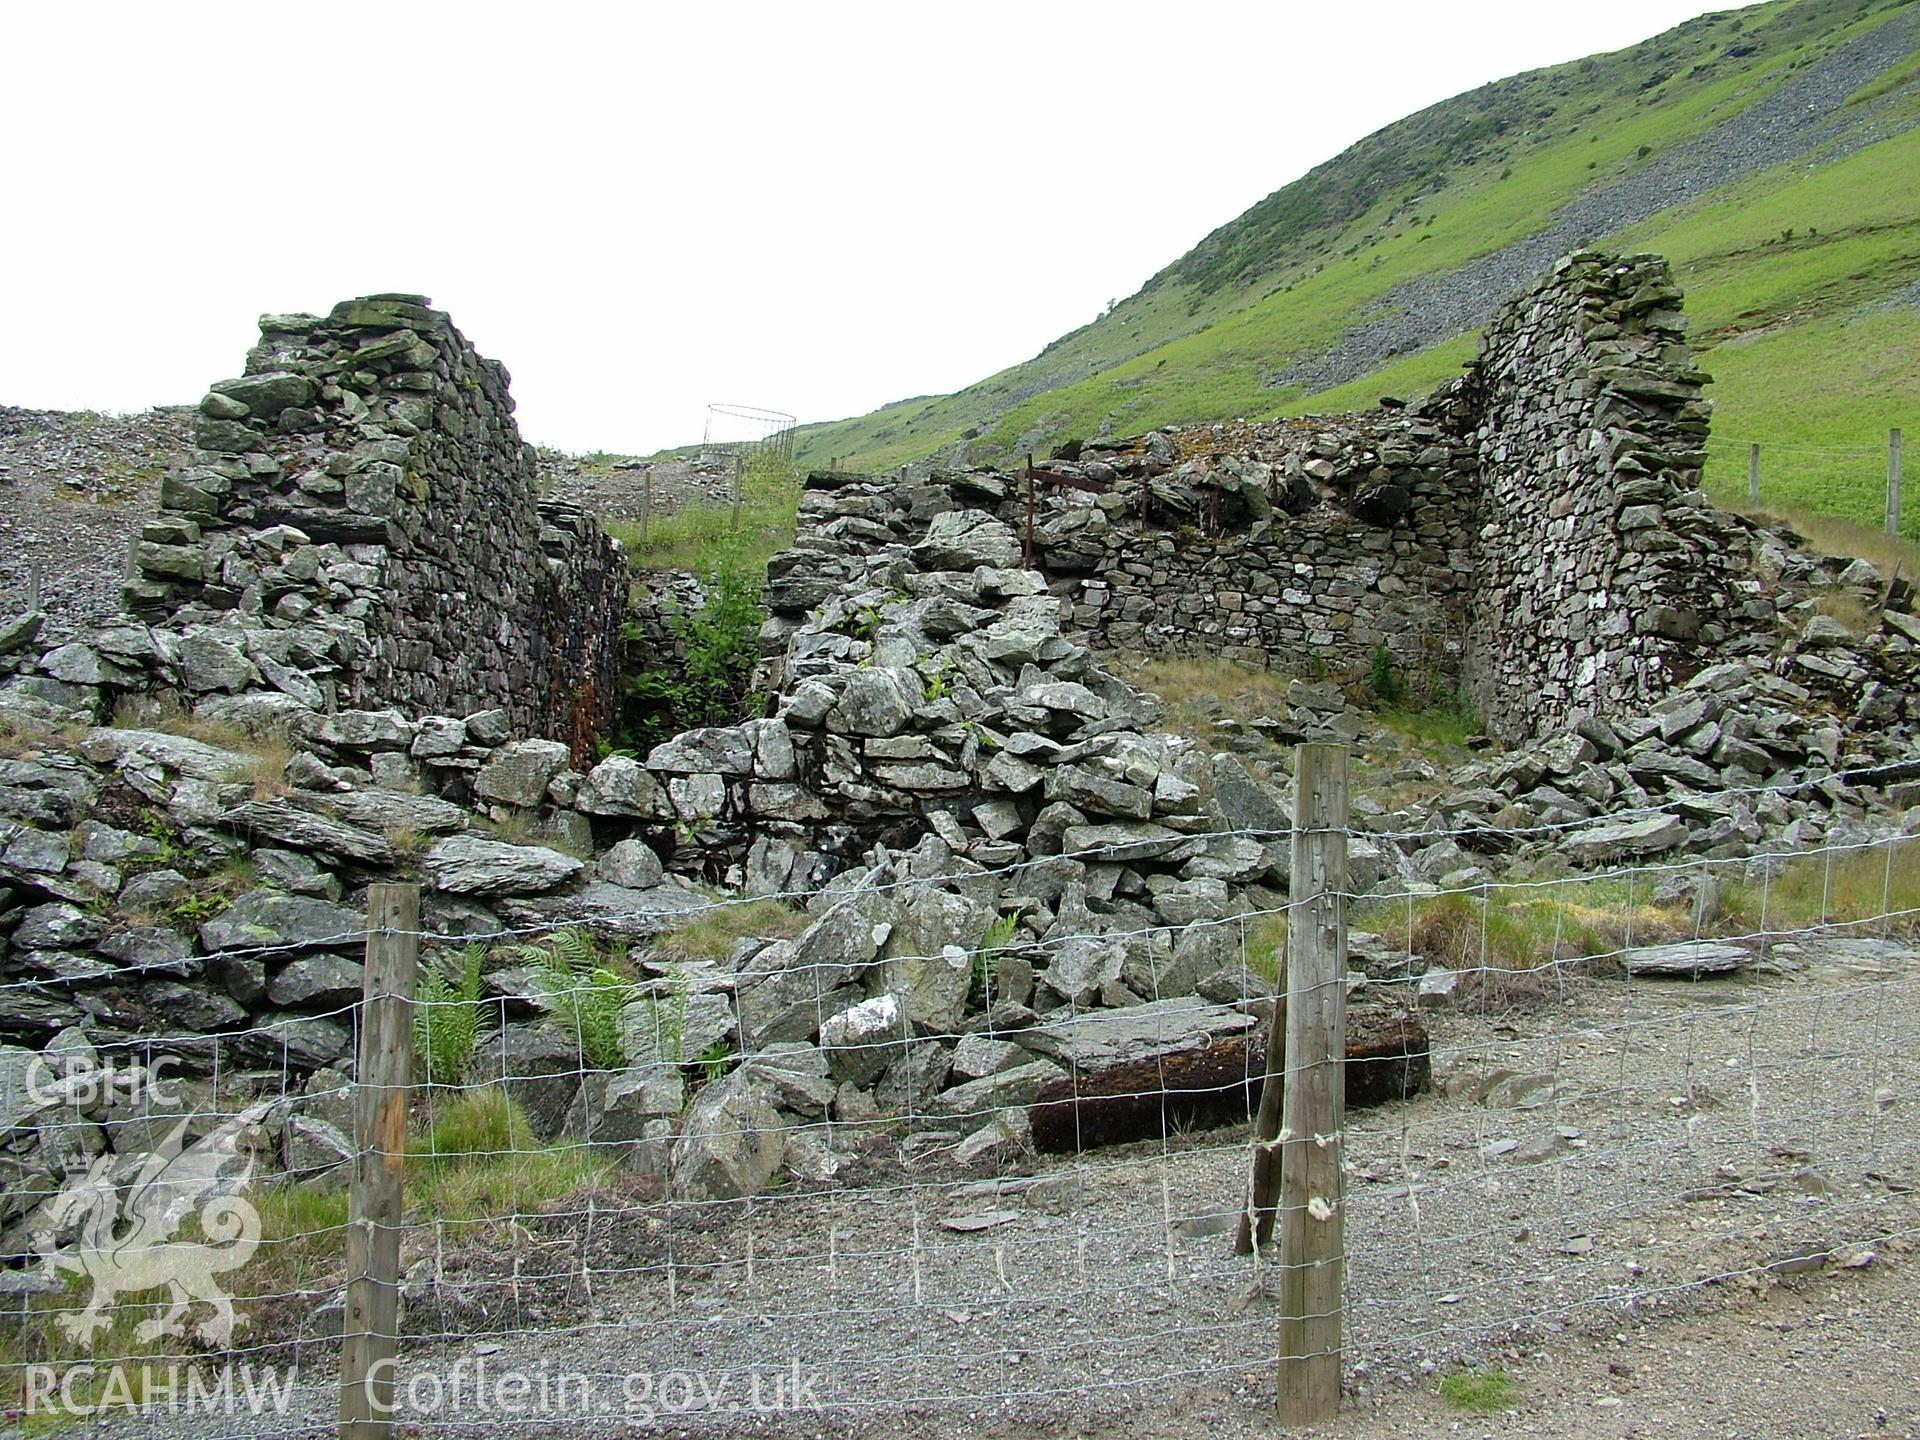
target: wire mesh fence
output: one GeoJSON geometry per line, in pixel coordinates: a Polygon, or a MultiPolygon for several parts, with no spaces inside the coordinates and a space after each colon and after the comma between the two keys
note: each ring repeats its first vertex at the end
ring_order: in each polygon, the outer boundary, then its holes
{"type": "Polygon", "coordinates": [[[1784,508],[1831,516],[1900,540],[1920,540],[1920,511],[1903,499],[1902,430],[1895,428],[1882,440],[1863,442],[1788,442],[1714,435],[1707,440],[1704,480],[1707,489],[1723,501],[1763,510],[1784,508]]]}
{"type": "MultiPolygon", "coordinates": [[[[1107,928],[1043,938],[1003,926],[972,952],[896,956],[895,979],[964,966],[970,1001],[952,1029],[915,1025],[872,971],[842,955],[744,944],[722,962],[670,960],[611,933],[531,927],[460,938],[409,930],[421,960],[406,1124],[369,1140],[344,1074],[311,1064],[293,1022],[221,1036],[71,1037],[7,1074],[9,1263],[0,1359],[18,1427],[81,1422],[109,1434],[264,1435],[333,1433],[340,1407],[354,1164],[394,1164],[403,1176],[389,1413],[415,1433],[591,1433],[614,1421],[722,1431],[796,1415],[816,1429],[909,1411],[971,1424],[991,1416],[1066,1421],[1200,1393],[1271,1406],[1284,1269],[1277,1249],[1238,1254],[1272,1009],[1291,968],[1269,954],[1277,930],[1319,896],[1191,921],[1230,934],[1239,959],[1202,993],[1143,994],[1136,1006],[1032,1012],[995,992],[1012,959],[1048,962],[1107,928]]],[[[1339,1351],[1350,1388],[1395,1383],[1506,1345],[1622,1323],[1805,1270],[1867,1265],[1910,1244],[1920,1223],[1913,1103],[1920,1092],[1920,841],[1886,817],[1822,844],[1442,888],[1405,881],[1334,896],[1355,936],[1332,980],[1345,1006],[1347,1114],[1333,1134],[1344,1178],[1320,1203],[1343,1220],[1339,1351]],[[1420,1023],[1368,1033],[1381,1012],[1420,1023]]],[[[364,1001],[302,1019],[360,1037],[364,1001]]],[[[210,965],[296,953],[263,945],[208,958],[210,965]]],[[[816,920],[859,899],[852,890],[812,902],[816,920]]],[[[879,872],[872,887],[925,887],[929,878],[879,872]]]]}
{"type": "Polygon", "coordinates": [[[773,464],[785,468],[791,465],[798,421],[793,415],[760,407],[717,403],[709,405],[700,453],[702,461],[730,460],[750,468],[757,463],[773,464]]]}

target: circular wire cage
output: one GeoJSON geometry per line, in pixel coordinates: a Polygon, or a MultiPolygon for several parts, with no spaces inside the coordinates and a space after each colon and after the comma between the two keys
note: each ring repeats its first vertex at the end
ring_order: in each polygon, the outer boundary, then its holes
{"type": "Polygon", "coordinates": [[[716,403],[709,405],[701,449],[701,461],[710,462],[737,457],[748,465],[762,456],[776,459],[784,466],[792,461],[797,420],[793,415],[752,406],[716,403]]]}

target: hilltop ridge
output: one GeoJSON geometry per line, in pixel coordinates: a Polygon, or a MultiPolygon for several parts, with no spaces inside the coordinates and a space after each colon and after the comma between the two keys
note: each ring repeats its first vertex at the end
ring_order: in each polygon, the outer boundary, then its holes
{"type": "MultiPolygon", "coordinates": [[[[1562,251],[1592,242],[1668,253],[1690,298],[1702,350],[1739,338],[1740,346],[1711,356],[1720,434],[1793,443],[1879,438],[1916,397],[1902,367],[1879,362],[1920,342],[1920,213],[1901,178],[1920,168],[1920,13],[1903,0],[1781,0],[1701,17],[1630,48],[1485,84],[1383,128],[1216,229],[1099,319],[1052,342],[1036,356],[949,396],[905,399],[864,416],[801,428],[801,458],[882,467],[918,460],[990,461],[1077,440],[1221,418],[1337,410],[1433,386],[1472,354],[1475,329],[1505,297],[1562,251]],[[1832,375],[1833,393],[1801,394],[1791,416],[1777,408],[1780,379],[1832,375]]],[[[1850,514],[1830,474],[1811,466],[1804,498],[1850,514]]]]}

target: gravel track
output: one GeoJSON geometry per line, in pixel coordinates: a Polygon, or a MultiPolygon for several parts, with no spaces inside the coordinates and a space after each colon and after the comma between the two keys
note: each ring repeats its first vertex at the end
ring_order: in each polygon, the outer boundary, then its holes
{"type": "MultiPolygon", "coordinates": [[[[1796,1423],[1790,1434],[1852,1434],[1882,1411],[1892,1426],[1920,1427],[1920,1396],[1894,1348],[1920,1336],[1911,1248],[1920,1232],[1920,1058],[1904,1040],[1920,1028],[1920,951],[1869,941],[1825,939],[1775,947],[1778,972],[1719,982],[1569,981],[1562,999],[1513,1014],[1435,1016],[1437,1093],[1350,1117],[1348,1405],[1333,1435],[1386,1435],[1438,1413],[1428,1375],[1455,1364],[1504,1364],[1529,1399],[1473,1434],[1563,1433],[1573,1415],[1642,1424],[1657,1407],[1679,1433],[1790,1433],[1718,1422],[1738,1413],[1828,1415],[1839,1428],[1796,1423]],[[1835,1410],[1817,1364],[1788,1365],[1783,1337],[1807,1326],[1854,1338],[1848,1356],[1874,1388],[1835,1410]],[[1698,1385],[1682,1336],[1751,1358],[1751,1373],[1698,1385]]],[[[402,1381],[483,1357],[492,1375],[583,1376],[592,1401],[519,1422],[473,1409],[407,1416],[428,1434],[738,1432],[869,1434],[1267,1433],[1276,1314],[1252,1267],[1227,1252],[1247,1158],[1242,1131],[1142,1144],[971,1185],[930,1156],[862,1186],[767,1195],[718,1217],[653,1204],[640,1224],[540,1224],[495,1246],[494,1277],[511,1256],[522,1288],[485,1323],[459,1307],[460,1266],[410,1313],[402,1381]],[[624,1377],[679,1372],[734,1395],[798,1363],[826,1411],[785,1417],[657,1416],[651,1430],[625,1408],[624,1377]],[[956,1234],[943,1221],[1000,1210],[1003,1224],[956,1234]],[[595,1270],[590,1299],[578,1279],[583,1254],[595,1270]]],[[[110,1422],[103,1435],[283,1434],[289,1424],[168,1417],[110,1422]]],[[[329,1412],[328,1357],[310,1350],[301,1395],[316,1427],[329,1412]]]]}

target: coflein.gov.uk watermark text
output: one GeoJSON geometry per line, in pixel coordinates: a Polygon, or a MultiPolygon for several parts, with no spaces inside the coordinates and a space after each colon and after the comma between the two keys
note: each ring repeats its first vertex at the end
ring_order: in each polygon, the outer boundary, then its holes
{"type": "MultiPolygon", "coordinates": [[[[824,1375],[793,1360],[783,1367],[759,1366],[716,1374],[688,1370],[597,1372],[504,1366],[480,1357],[459,1359],[446,1366],[400,1366],[391,1358],[377,1362],[365,1381],[372,1412],[381,1418],[618,1417],[647,1422],[663,1417],[704,1414],[768,1415],[820,1410],[824,1375]]],[[[83,1363],[24,1367],[23,1413],[83,1417],[120,1413],[196,1415],[287,1415],[301,1386],[296,1371],[248,1364],[212,1367],[187,1364],[83,1363]]],[[[334,1382],[321,1382],[332,1396],[334,1382]]]]}
{"type": "Polygon", "coordinates": [[[494,1416],[620,1416],[648,1421],[663,1415],[722,1414],[779,1414],[820,1409],[824,1375],[793,1360],[783,1367],[757,1367],[716,1374],[687,1370],[608,1372],[555,1371],[546,1367],[523,1368],[493,1364],[483,1357],[463,1358],[445,1367],[409,1367],[403,1374],[394,1360],[377,1361],[366,1380],[376,1413],[391,1416],[427,1415],[494,1416]]]}

